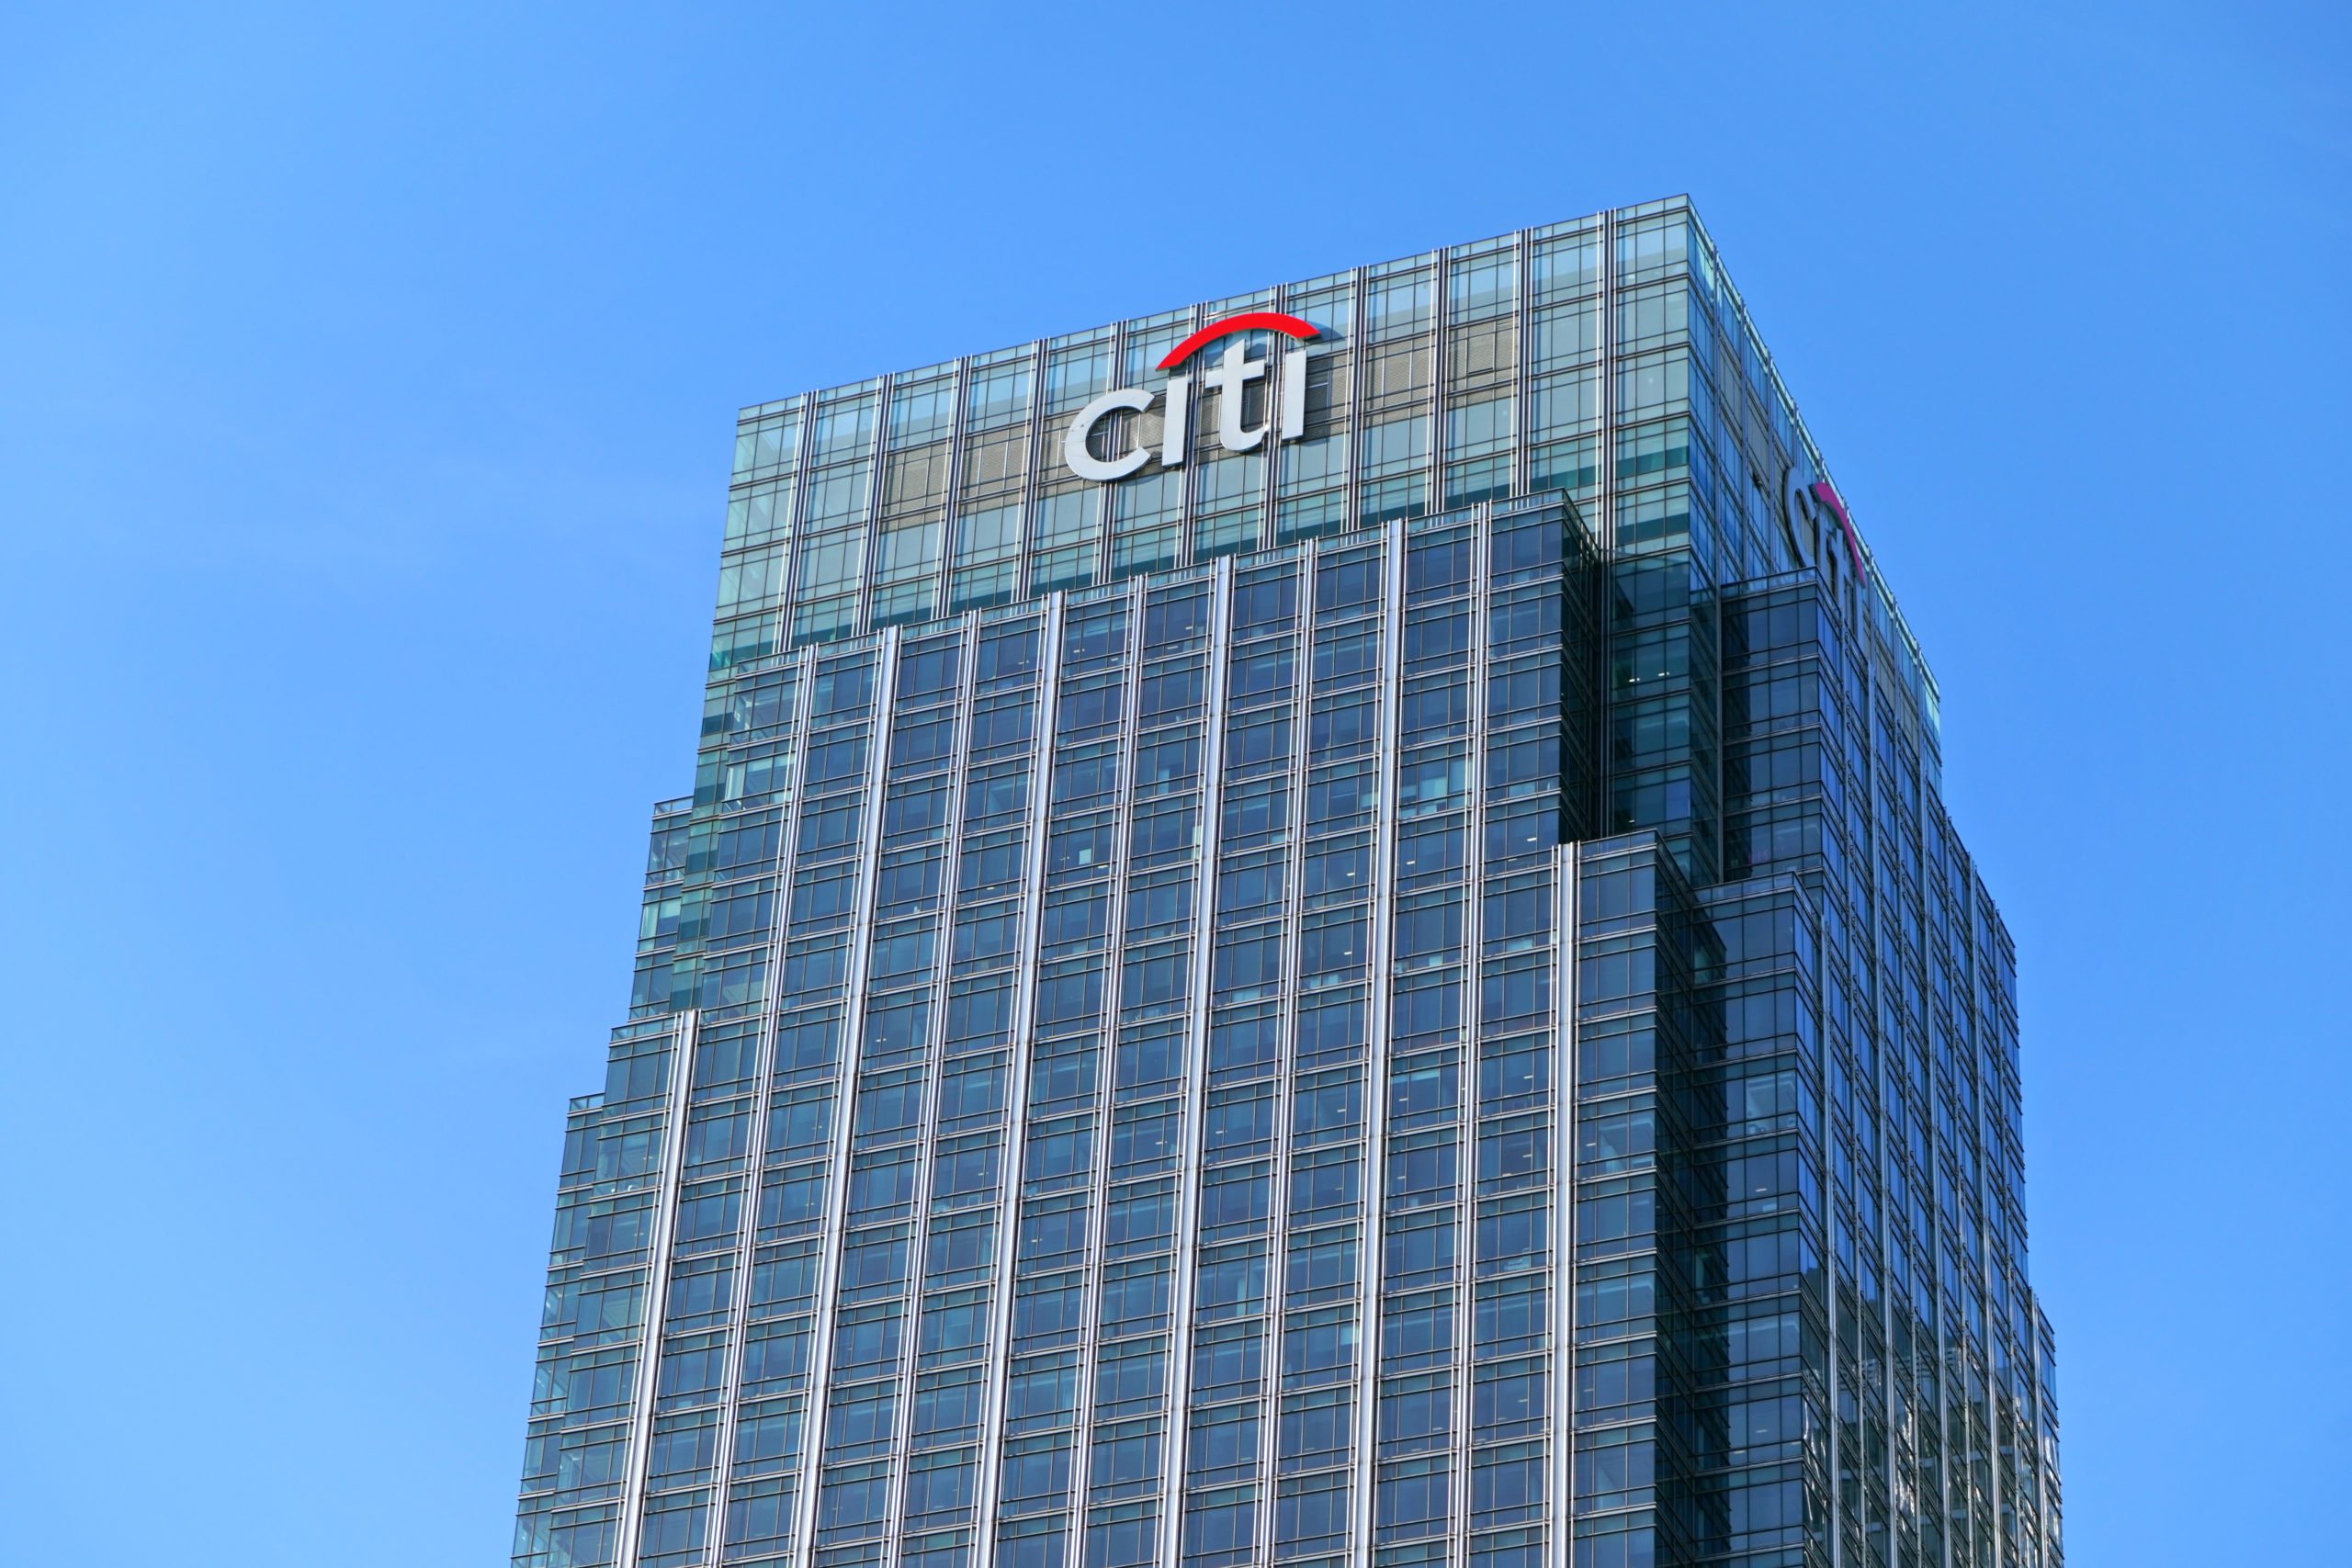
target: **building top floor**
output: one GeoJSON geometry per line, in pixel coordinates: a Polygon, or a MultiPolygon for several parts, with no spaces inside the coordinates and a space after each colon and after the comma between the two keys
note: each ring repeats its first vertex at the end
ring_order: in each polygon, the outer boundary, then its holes
{"type": "Polygon", "coordinates": [[[712,657],[713,672],[782,650],[1350,532],[1491,500],[1560,490],[1611,555],[1684,548],[1719,583],[1815,567],[1866,626],[1926,751],[1940,761],[1936,684],[1873,557],[1693,207],[1674,197],[746,407],[739,417],[712,657]]]}

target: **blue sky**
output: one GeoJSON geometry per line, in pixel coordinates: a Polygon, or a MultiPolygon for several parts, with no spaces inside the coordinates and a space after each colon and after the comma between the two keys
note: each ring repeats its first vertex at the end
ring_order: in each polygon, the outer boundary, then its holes
{"type": "Polygon", "coordinates": [[[844,6],[824,20],[768,8],[13,6],[0,21],[0,1127],[17,1192],[0,1275],[0,1558],[28,1562],[485,1563],[506,1551],[564,1097],[598,1086],[604,1032],[622,1013],[648,805],[687,788],[734,408],[796,390],[1681,190],[1695,196],[1942,682],[1949,800],[2020,942],[2034,1274],[2060,1333],[2069,1545],[2075,1563],[2315,1562],[2343,1550],[2334,1496],[2352,1451],[2347,1342],[2346,688],[2346,280],[2352,277],[2352,25],[2340,6],[1075,7],[975,17],[844,6]]]}

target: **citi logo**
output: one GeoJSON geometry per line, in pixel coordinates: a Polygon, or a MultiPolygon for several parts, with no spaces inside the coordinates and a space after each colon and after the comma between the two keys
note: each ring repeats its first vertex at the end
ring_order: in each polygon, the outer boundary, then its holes
{"type": "MultiPolygon", "coordinates": [[[[1193,378],[1183,367],[1193,355],[1218,340],[1253,330],[1272,331],[1303,344],[1319,335],[1319,329],[1301,318],[1276,311],[1251,311],[1223,318],[1187,336],[1158,362],[1157,369],[1174,372],[1159,393],[1133,388],[1115,389],[1094,399],[1078,412],[1065,434],[1062,454],[1070,470],[1088,481],[1113,482],[1138,471],[1153,458],[1152,450],[1141,446],[1107,457],[1095,456],[1091,443],[1097,428],[1115,411],[1144,412],[1157,398],[1164,400],[1164,434],[1157,456],[1164,468],[1182,465],[1190,445],[1193,378]]],[[[1245,344],[1235,341],[1200,377],[1203,395],[1216,394],[1216,434],[1224,450],[1239,453],[1258,448],[1272,426],[1282,443],[1302,438],[1306,423],[1306,352],[1295,347],[1284,355],[1280,411],[1255,429],[1244,429],[1246,388],[1267,372],[1271,360],[1247,358],[1245,344]]]]}
{"type": "Polygon", "coordinates": [[[1822,512],[1825,508],[1835,519],[1843,536],[1857,582],[1867,581],[1867,573],[1859,539],[1845,504],[1834,486],[1826,479],[1805,483],[1799,469],[1793,464],[1784,470],[1782,485],[1782,519],[1785,532],[1799,558],[1809,566],[1816,562],[1815,540],[1825,537],[1822,512]]]}

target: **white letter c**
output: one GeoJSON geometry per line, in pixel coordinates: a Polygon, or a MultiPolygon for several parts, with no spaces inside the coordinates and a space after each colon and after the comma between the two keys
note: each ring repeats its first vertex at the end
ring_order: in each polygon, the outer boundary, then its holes
{"type": "Polygon", "coordinates": [[[1136,471],[1150,460],[1149,449],[1140,446],[1122,456],[1107,461],[1095,458],[1089,449],[1089,439],[1095,425],[1114,410],[1144,411],[1151,402],[1151,394],[1137,389],[1115,389],[1096,398],[1080,411],[1066,433],[1063,454],[1069,468],[1082,479],[1096,482],[1114,482],[1136,471]]]}

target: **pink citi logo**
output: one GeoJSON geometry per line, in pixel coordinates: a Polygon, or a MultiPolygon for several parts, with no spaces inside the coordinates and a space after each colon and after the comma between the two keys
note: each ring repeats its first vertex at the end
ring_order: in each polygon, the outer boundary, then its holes
{"type": "MultiPolygon", "coordinates": [[[[1271,331],[1302,344],[1319,336],[1319,329],[1301,318],[1276,311],[1250,311],[1222,318],[1190,334],[1161,357],[1156,368],[1173,372],[1159,393],[1127,387],[1104,392],[1080,410],[1066,431],[1062,450],[1067,466],[1081,479],[1111,483],[1137,472],[1154,458],[1153,450],[1141,446],[1107,457],[1096,457],[1091,444],[1097,428],[1116,411],[1143,412],[1156,400],[1163,401],[1164,433],[1157,456],[1163,468],[1182,466],[1189,450],[1193,381],[1182,368],[1199,351],[1221,339],[1250,331],[1271,331]]],[[[1249,359],[1244,342],[1234,342],[1201,377],[1202,395],[1216,394],[1216,434],[1223,450],[1239,453],[1258,448],[1272,427],[1282,443],[1302,438],[1306,423],[1306,352],[1295,347],[1283,355],[1281,406],[1274,418],[1254,429],[1244,429],[1246,388],[1267,373],[1271,359],[1249,359]]]]}
{"type": "Polygon", "coordinates": [[[1834,486],[1826,479],[1803,484],[1797,467],[1792,464],[1785,470],[1783,491],[1783,522],[1791,542],[1800,559],[1812,565],[1817,558],[1816,541],[1822,534],[1821,510],[1826,509],[1838,525],[1858,584],[1867,581],[1864,558],[1846,506],[1834,486]]]}

